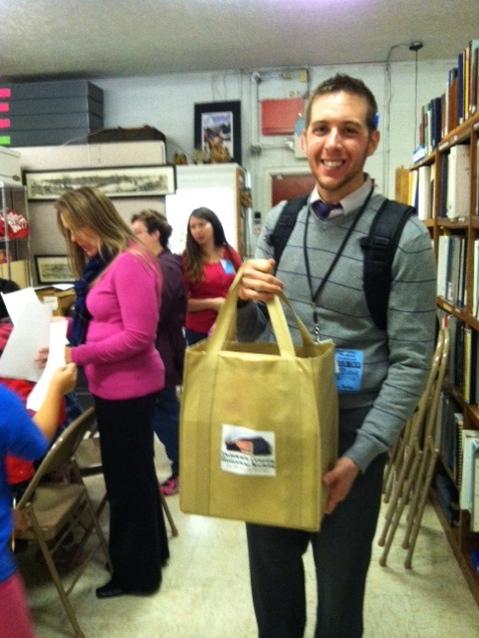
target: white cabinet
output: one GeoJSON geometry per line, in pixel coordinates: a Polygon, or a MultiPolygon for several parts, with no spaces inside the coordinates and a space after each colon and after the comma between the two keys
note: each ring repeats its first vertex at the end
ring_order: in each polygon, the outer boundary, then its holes
{"type": "Polygon", "coordinates": [[[189,216],[194,209],[201,207],[207,207],[217,214],[223,225],[227,241],[245,258],[251,254],[251,242],[252,226],[250,218],[251,212],[248,205],[249,193],[248,175],[239,164],[227,164],[183,165],[177,166],[177,189],[176,194],[166,196],[165,208],[168,220],[174,230],[169,244],[172,251],[179,254],[183,252],[186,243],[187,225],[189,216]]]}

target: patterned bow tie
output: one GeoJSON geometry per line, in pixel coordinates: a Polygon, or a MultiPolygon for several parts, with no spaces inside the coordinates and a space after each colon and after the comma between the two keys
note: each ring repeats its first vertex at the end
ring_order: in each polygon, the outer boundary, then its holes
{"type": "Polygon", "coordinates": [[[336,204],[327,204],[320,200],[318,200],[312,204],[313,211],[318,218],[323,220],[327,219],[332,209],[336,209],[341,207],[340,204],[334,203],[336,204]]]}

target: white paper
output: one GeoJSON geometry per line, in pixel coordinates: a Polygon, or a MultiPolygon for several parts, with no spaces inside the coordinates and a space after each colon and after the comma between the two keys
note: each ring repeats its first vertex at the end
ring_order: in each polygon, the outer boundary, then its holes
{"type": "Polygon", "coordinates": [[[13,324],[17,324],[27,304],[34,303],[41,306],[41,302],[35,292],[34,288],[30,287],[9,293],[2,293],[2,297],[6,306],[7,311],[13,324]]]}
{"type": "Polygon", "coordinates": [[[39,303],[27,303],[13,328],[0,359],[0,376],[29,380],[35,382],[40,378],[42,371],[34,360],[41,348],[48,347],[50,339],[50,326],[52,319],[52,312],[50,306],[39,303]]]}
{"type": "Polygon", "coordinates": [[[39,380],[28,397],[26,407],[37,412],[45,398],[52,375],[58,368],[65,366],[65,347],[68,323],[66,319],[50,323],[50,335],[48,360],[39,380]]]}
{"type": "Polygon", "coordinates": [[[72,283],[59,283],[57,284],[52,284],[40,285],[35,287],[35,290],[39,290],[52,289],[52,288],[56,290],[65,291],[72,289],[75,285],[72,283]]]}
{"type": "Polygon", "coordinates": [[[66,291],[71,289],[74,287],[72,283],[64,283],[62,284],[54,284],[52,287],[57,290],[64,291],[66,291]]]}

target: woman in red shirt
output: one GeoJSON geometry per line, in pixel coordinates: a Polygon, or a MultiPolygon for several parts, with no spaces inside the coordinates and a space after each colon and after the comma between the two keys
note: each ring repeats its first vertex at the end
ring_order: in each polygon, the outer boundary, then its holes
{"type": "Polygon", "coordinates": [[[215,321],[237,271],[241,264],[241,259],[239,255],[227,242],[223,227],[217,215],[209,209],[203,207],[194,210],[189,217],[188,224],[186,246],[183,256],[184,278],[187,296],[187,310],[185,322],[187,344],[191,345],[207,337],[215,321]]]}

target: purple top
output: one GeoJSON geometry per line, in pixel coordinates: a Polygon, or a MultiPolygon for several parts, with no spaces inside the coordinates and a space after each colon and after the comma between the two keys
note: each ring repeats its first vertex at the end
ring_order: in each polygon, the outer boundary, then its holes
{"type": "Polygon", "coordinates": [[[161,274],[155,256],[130,250],[122,253],[109,265],[89,292],[87,298],[87,307],[92,317],[89,323],[85,344],[73,348],[71,352],[72,362],[84,367],[90,392],[100,398],[110,400],[129,399],[144,396],[162,389],[164,385],[164,367],[155,345],[155,341],[161,303],[161,274]]]}

